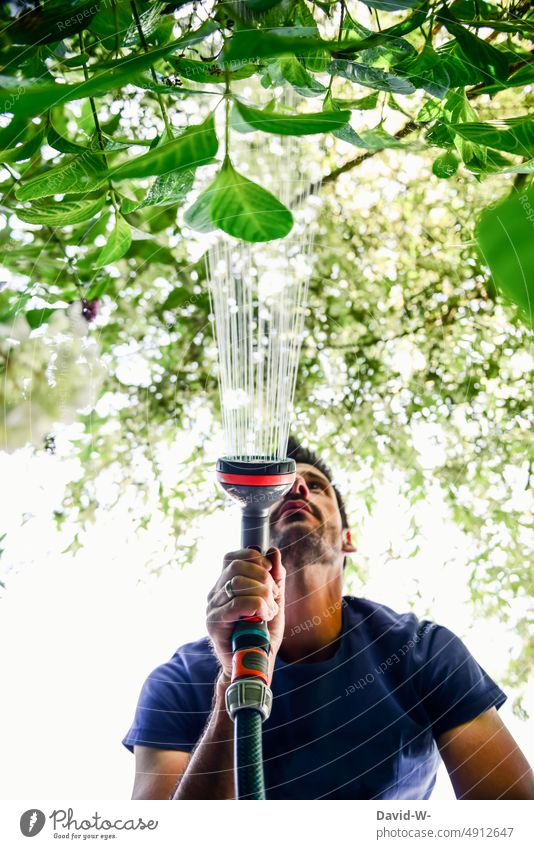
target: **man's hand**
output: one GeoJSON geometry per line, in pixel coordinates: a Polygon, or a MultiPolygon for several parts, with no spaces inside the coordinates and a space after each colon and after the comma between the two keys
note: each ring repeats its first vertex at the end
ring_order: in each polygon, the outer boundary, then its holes
{"type": "Polygon", "coordinates": [[[280,551],[272,547],[265,556],[252,549],[244,549],[228,553],[224,558],[223,570],[217,582],[208,595],[207,615],[207,629],[225,676],[229,682],[231,678],[232,664],[231,636],[236,622],[241,616],[258,615],[267,622],[271,641],[271,652],[269,656],[270,678],[273,671],[275,658],[283,638],[285,617],[284,612],[286,571],[282,565],[280,551]],[[232,578],[232,589],[235,597],[231,600],[224,589],[225,585],[232,578]]]}

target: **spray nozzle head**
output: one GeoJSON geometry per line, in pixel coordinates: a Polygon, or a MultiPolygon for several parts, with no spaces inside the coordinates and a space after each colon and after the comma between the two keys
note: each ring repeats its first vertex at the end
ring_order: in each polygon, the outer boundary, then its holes
{"type": "Polygon", "coordinates": [[[248,512],[260,514],[266,512],[289,491],[294,482],[296,473],[296,465],[293,459],[276,460],[268,459],[250,461],[236,460],[227,457],[217,460],[216,473],[218,482],[224,490],[248,512]]]}

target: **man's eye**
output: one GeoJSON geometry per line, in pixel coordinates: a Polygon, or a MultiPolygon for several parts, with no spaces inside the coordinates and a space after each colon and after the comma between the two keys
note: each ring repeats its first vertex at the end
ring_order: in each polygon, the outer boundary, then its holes
{"type": "Polygon", "coordinates": [[[311,489],[317,489],[322,490],[322,485],[317,482],[310,482],[307,486],[311,489]]]}

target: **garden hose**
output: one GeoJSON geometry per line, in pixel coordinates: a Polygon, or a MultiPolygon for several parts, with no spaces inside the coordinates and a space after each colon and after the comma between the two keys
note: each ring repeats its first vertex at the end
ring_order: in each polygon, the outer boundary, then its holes
{"type": "Polygon", "coordinates": [[[262,751],[262,716],[258,711],[251,709],[237,711],[234,723],[235,735],[234,739],[236,796],[240,800],[250,799],[255,800],[265,800],[265,794],[262,751]]]}

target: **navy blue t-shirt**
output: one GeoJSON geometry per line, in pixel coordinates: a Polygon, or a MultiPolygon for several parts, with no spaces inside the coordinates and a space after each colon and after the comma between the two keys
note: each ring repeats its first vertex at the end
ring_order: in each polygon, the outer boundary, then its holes
{"type": "MultiPolygon", "coordinates": [[[[439,757],[435,736],[504,703],[506,695],[478,664],[460,639],[447,628],[360,597],[344,596],[342,604],[342,633],[335,656],[320,662],[286,663],[277,655],[272,684],[274,700],[271,716],[262,726],[266,799],[428,799],[434,786],[439,757]]],[[[212,707],[214,684],[220,669],[208,636],[180,647],[169,661],[157,667],[146,679],[140,695],[133,724],[122,742],[132,752],[134,744],[190,752],[202,734],[212,707]]],[[[314,627],[312,619],[305,627],[314,627]]]]}

